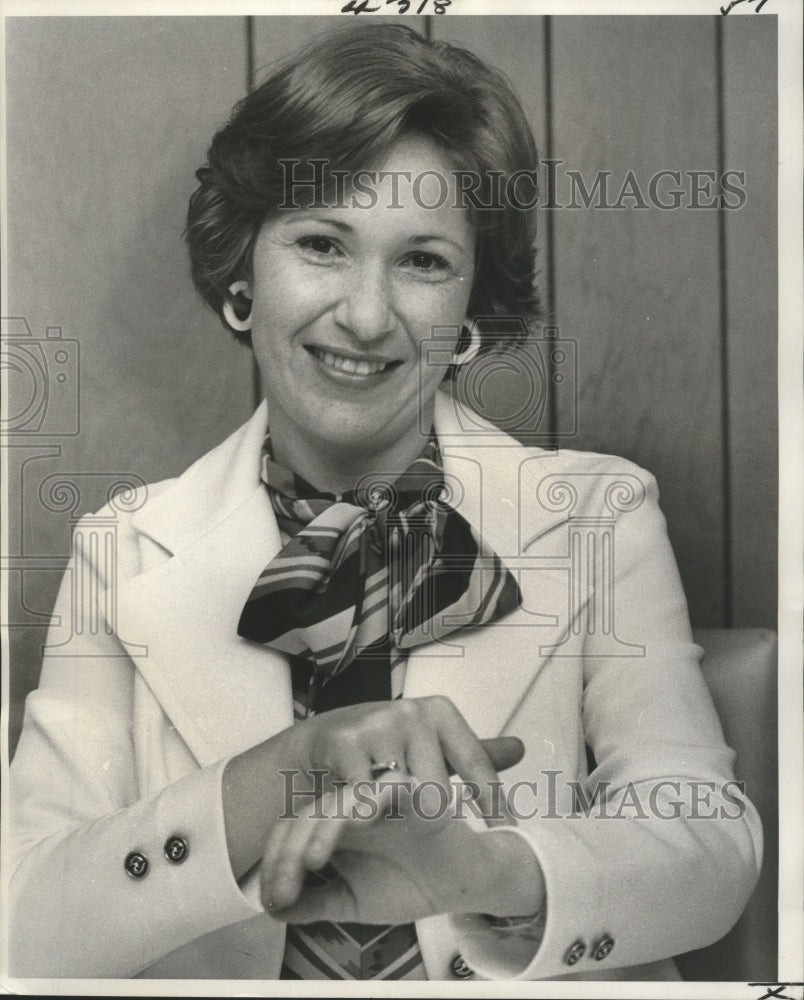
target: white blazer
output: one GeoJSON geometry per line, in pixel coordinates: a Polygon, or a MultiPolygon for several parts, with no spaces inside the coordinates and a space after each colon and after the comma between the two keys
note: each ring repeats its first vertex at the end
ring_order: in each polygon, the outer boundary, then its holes
{"type": "MultiPolygon", "coordinates": [[[[438,394],[435,424],[455,505],[519,577],[523,607],[496,624],[417,649],[408,660],[404,696],[448,695],[480,737],[517,734],[527,746],[523,761],[503,775],[522,820],[516,830],[528,839],[545,872],[548,924],[536,954],[494,933],[480,917],[443,915],[416,925],[429,979],[449,979],[457,954],[482,978],[659,978],[668,970],[616,971],[703,946],[723,936],[738,918],[756,881],[761,860],[761,828],[755,809],[733,789],[733,763],[704,681],[652,476],[624,460],[593,454],[525,448],[438,394]],[[605,808],[573,813],[572,782],[587,779],[586,743],[597,761],[592,777],[607,790],[605,808]]],[[[257,474],[267,417],[264,403],[245,426],[176,479],[157,484],[130,502],[117,501],[80,523],[49,636],[39,689],[29,696],[22,735],[12,767],[10,973],[28,977],[130,977],[140,974],[182,978],[269,979],[279,976],[285,928],[262,911],[254,875],[236,883],[228,863],[220,785],[227,759],[292,724],[291,683],[285,657],[236,635],[236,622],[254,581],[282,543],[269,500],[257,474]],[[181,865],[166,859],[163,845],[178,834],[190,848],[181,865]],[[123,863],[133,850],[149,859],[146,877],[129,878],[123,863]]]]}

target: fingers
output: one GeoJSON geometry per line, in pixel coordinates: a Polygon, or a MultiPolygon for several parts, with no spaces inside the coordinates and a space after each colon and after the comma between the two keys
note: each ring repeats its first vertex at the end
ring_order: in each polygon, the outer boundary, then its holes
{"type": "MultiPolygon", "coordinates": [[[[406,879],[423,900],[432,885],[430,875],[421,881],[419,869],[435,851],[445,827],[461,827],[446,820],[459,816],[464,803],[490,826],[511,823],[497,771],[516,765],[525,752],[521,741],[510,736],[480,741],[454,704],[442,696],[357,705],[327,713],[294,727],[301,738],[301,770],[326,774],[324,786],[315,785],[318,797],[298,813],[271,823],[261,865],[261,896],[267,911],[282,920],[360,920],[358,901],[373,890],[365,889],[366,864],[375,862],[393,846],[389,858],[399,859],[406,850],[412,853],[406,879]],[[323,868],[333,862],[341,875],[331,883],[317,888],[306,882],[307,874],[323,868]],[[344,859],[356,851],[361,864],[344,874],[344,859]],[[453,800],[450,773],[461,778],[460,800],[453,800]],[[381,764],[390,768],[378,773],[381,764]]],[[[381,908],[389,902],[381,891],[375,903],[381,908]]]]}
{"type": "Polygon", "coordinates": [[[440,740],[436,731],[428,727],[423,727],[418,731],[414,733],[407,749],[408,772],[417,779],[436,782],[445,788],[449,788],[449,776],[440,740]]]}
{"type": "Polygon", "coordinates": [[[525,753],[525,747],[522,741],[516,737],[507,736],[481,740],[483,746],[488,754],[493,767],[498,772],[502,771],[514,766],[521,761],[525,753]]]}
{"type": "Polygon", "coordinates": [[[409,741],[404,715],[397,710],[395,701],[378,703],[364,703],[331,711],[301,724],[298,728],[308,734],[312,747],[311,757],[314,767],[326,771],[330,781],[343,781],[352,783],[376,777],[378,764],[394,762],[401,770],[406,770],[406,748],[409,741]]]}
{"type": "Polygon", "coordinates": [[[349,885],[339,877],[335,877],[332,882],[319,887],[305,888],[294,904],[281,911],[271,911],[274,916],[284,922],[302,924],[326,920],[332,922],[359,922],[358,903],[349,885]]]}
{"type": "MultiPolygon", "coordinates": [[[[377,783],[364,781],[354,786],[342,786],[336,791],[327,793],[295,815],[285,817],[274,824],[266,841],[260,873],[262,903],[268,911],[284,919],[284,911],[294,906],[312,890],[304,885],[307,873],[319,871],[327,864],[351,832],[354,836],[390,812],[407,806],[406,800],[400,797],[399,792],[406,789],[407,776],[395,772],[377,783]]],[[[313,892],[321,901],[320,891],[316,888],[313,892]]]]}
{"type": "MultiPolygon", "coordinates": [[[[493,767],[498,772],[516,765],[524,757],[525,749],[524,743],[517,737],[504,736],[479,740],[488,754],[493,767]]],[[[450,766],[448,774],[452,775],[456,773],[450,766]]]]}
{"type": "MultiPolygon", "coordinates": [[[[500,791],[501,783],[486,746],[479,740],[461,714],[449,699],[437,697],[429,699],[430,709],[436,716],[442,752],[453,771],[476,791],[476,798],[480,812],[489,825],[508,824],[513,822],[500,791]]],[[[505,742],[501,746],[497,741],[493,746],[494,751],[505,759],[514,759],[514,751],[519,749],[505,742]]]]}
{"type": "Polygon", "coordinates": [[[480,741],[453,703],[445,697],[436,696],[427,698],[399,699],[392,702],[364,703],[331,711],[301,724],[308,745],[307,764],[326,771],[330,782],[342,780],[351,784],[378,777],[377,765],[396,761],[399,770],[424,785],[430,785],[434,809],[442,788],[449,792],[449,774],[457,774],[464,782],[463,797],[470,793],[488,824],[513,822],[504,805],[498,771],[512,766],[522,758],[525,749],[518,739],[509,736],[480,741]]]}
{"type": "Polygon", "coordinates": [[[329,861],[345,829],[345,818],[339,807],[336,793],[330,792],[292,817],[287,817],[274,824],[266,842],[261,868],[261,896],[263,904],[269,912],[277,912],[295,904],[302,890],[307,872],[320,870],[329,861]]]}

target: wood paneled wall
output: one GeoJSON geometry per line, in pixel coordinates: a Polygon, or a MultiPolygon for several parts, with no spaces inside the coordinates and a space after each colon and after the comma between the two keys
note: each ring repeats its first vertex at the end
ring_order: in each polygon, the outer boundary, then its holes
{"type": "MultiPolygon", "coordinates": [[[[777,312],[776,271],[776,20],[711,17],[583,17],[432,18],[434,36],[468,46],[504,71],[522,96],[544,160],[561,161],[543,169],[544,203],[579,206],[541,210],[542,286],[549,320],[558,324],[560,337],[577,343],[578,394],[558,396],[558,430],[571,427],[577,411],[577,434],[559,439],[564,446],[623,455],[656,475],[694,625],[776,627],[777,419],[776,376],[777,312]],[[682,206],[712,203],[705,175],[696,183],[693,171],[744,171],[744,206],[732,212],[682,206]],[[573,197],[571,171],[591,190],[596,176],[608,171],[609,204],[614,204],[631,171],[648,208],[637,208],[638,198],[623,198],[624,209],[584,208],[581,195],[573,197]],[[680,171],[685,197],[681,208],[664,211],[650,203],[650,179],[663,170],[680,171]]],[[[662,202],[672,204],[667,178],[656,187],[662,202]]]]}
{"type": "MultiPolygon", "coordinates": [[[[68,360],[60,366],[52,343],[44,345],[52,390],[45,422],[36,433],[12,433],[9,439],[9,575],[11,659],[11,738],[16,738],[22,696],[37,682],[44,631],[69,549],[73,517],[102,507],[114,481],[152,481],[175,475],[241,423],[252,410],[251,355],[234,343],[196,296],[191,284],[182,237],[186,205],[209,140],[246,85],[246,36],[243,18],[39,18],[6,20],[8,296],[2,314],[26,320],[33,341],[47,341],[47,328],[60,327],[68,360]],[[56,377],[68,374],[63,397],[55,398],[56,377]]],[[[24,375],[10,382],[9,415],[25,415],[30,387],[24,375]]],[[[23,337],[11,362],[34,349],[23,337]]]]}
{"type": "MultiPolygon", "coordinates": [[[[589,188],[597,172],[608,171],[614,201],[629,170],[643,193],[658,170],[680,170],[689,201],[690,171],[745,171],[745,204],[739,211],[540,208],[541,285],[548,317],[578,347],[577,432],[561,445],[624,455],[655,473],[696,626],[776,625],[776,186],[775,23],[771,16],[745,18],[465,17],[408,18],[422,32],[468,46],[503,70],[520,93],[544,159],[557,161],[554,194],[562,205],[570,201],[569,171],[577,171],[589,188]]],[[[181,238],[186,202],[207,143],[248,82],[312,33],[330,28],[333,19],[303,17],[127,18],[7,19],[8,183],[8,295],[3,315],[26,318],[35,341],[57,326],[70,351],[80,350],[80,424],[74,433],[13,434],[8,443],[11,532],[7,565],[12,609],[12,743],[16,735],[22,696],[37,681],[41,641],[69,544],[70,518],[104,503],[110,479],[120,473],[150,481],[177,473],[246,418],[255,400],[250,356],[229,339],[192,291],[181,238]],[[57,511],[42,503],[41,484],[58,472],[80,484],[81,499],[57,511]]],[[[568,421],[566,392],[555,404],[558,430],[568,421]]]]}

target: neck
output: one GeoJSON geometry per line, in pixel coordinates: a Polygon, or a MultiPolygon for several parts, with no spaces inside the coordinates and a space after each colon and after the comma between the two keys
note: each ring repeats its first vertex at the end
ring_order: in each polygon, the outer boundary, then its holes
{"type": "MultiPolygon", "coordinates": [[[[403,473],[420,454],[427,440],[422,434],[418,423],[407,432],[390,443],[379,438],[354,445],[339,446],[335,443],[310,440],[282,422],[275,423],[269,416],[269,426],[274,459],[281,465],[299,475],[319,491],[340,494],[352,490],[363,477],[373,473],[392,479],[403,473]]],[[[432,427],[432,412],[428,421],[423,421],[421,426],[432,427]]]]}

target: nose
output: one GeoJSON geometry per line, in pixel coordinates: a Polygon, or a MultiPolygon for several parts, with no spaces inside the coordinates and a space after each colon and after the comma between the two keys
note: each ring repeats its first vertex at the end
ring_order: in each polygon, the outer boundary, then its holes
{"type": "Polygon", "coordinates": [[[334,316],[337,323],[348,331],[361,342],[369,342],[380,339],[388,334],[394,326],[394,317],[390,284],[385,268],[378,264],[374,266],[356,267],[350,270],[344,292],[335,309],[334,316]]]}

